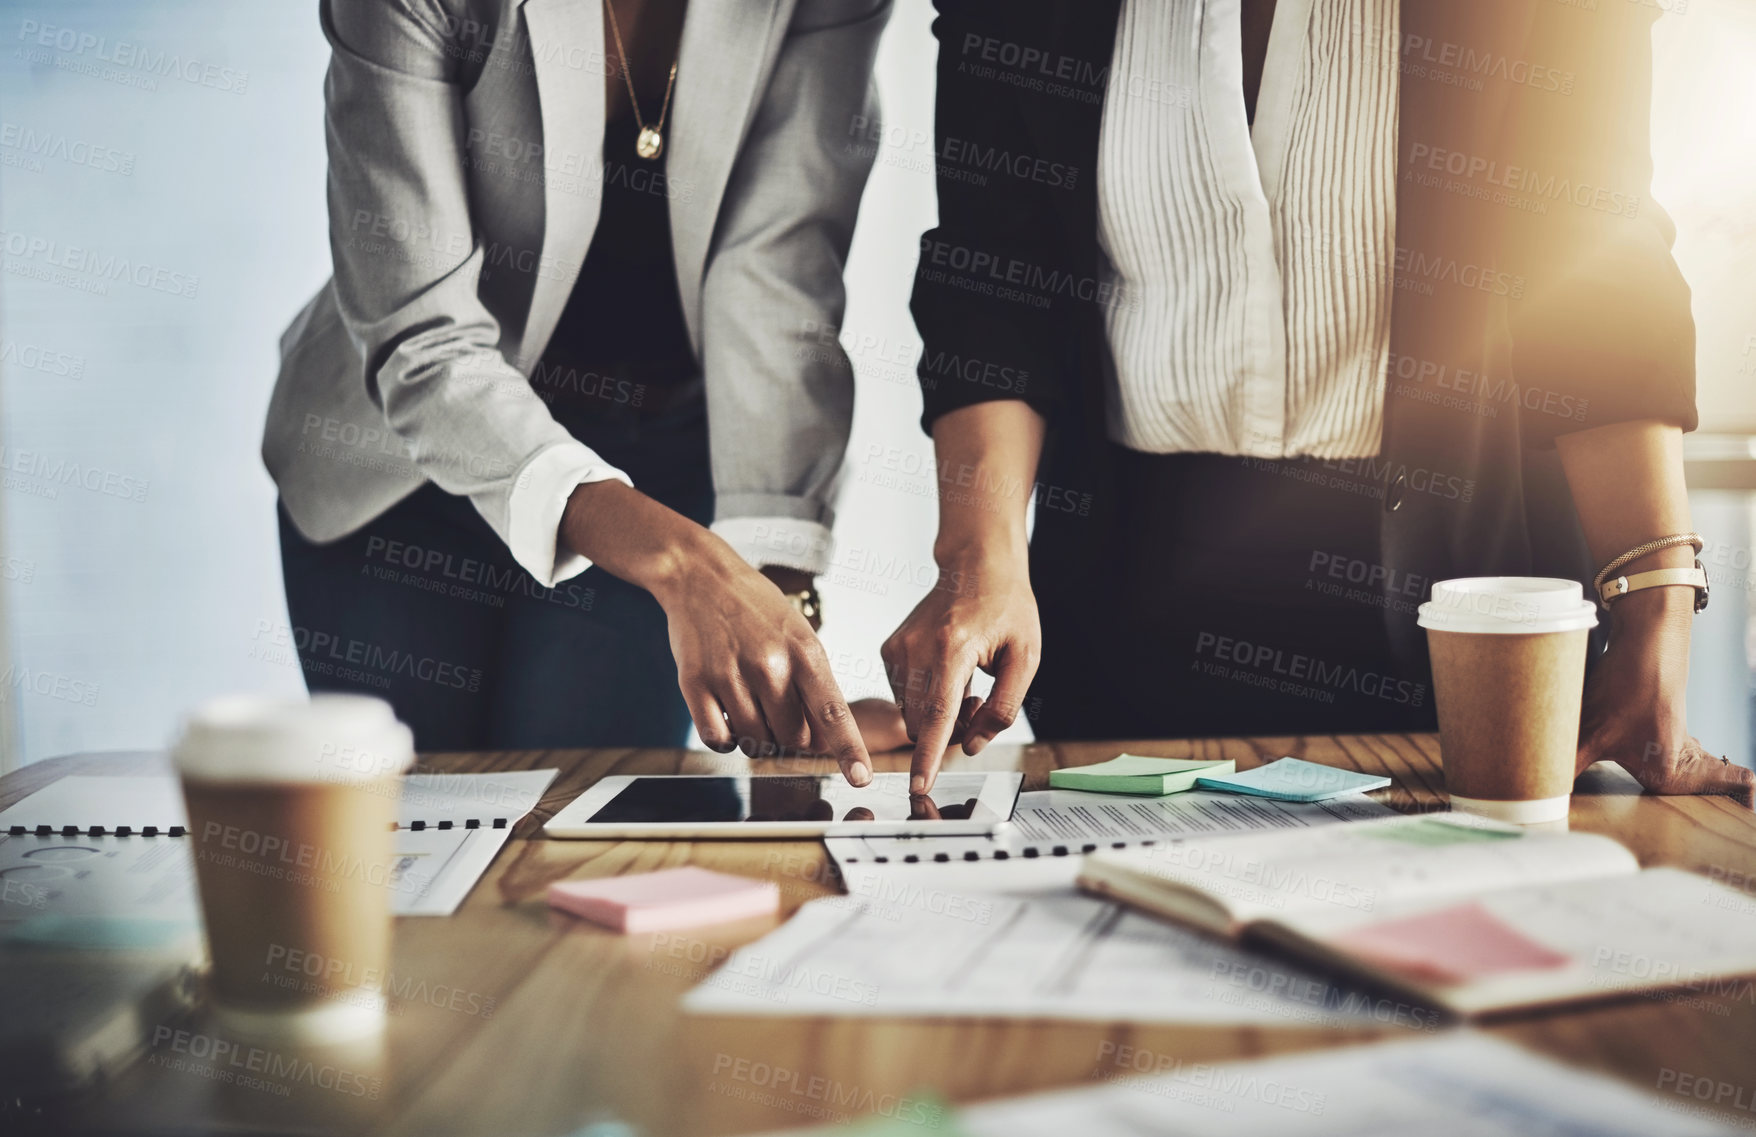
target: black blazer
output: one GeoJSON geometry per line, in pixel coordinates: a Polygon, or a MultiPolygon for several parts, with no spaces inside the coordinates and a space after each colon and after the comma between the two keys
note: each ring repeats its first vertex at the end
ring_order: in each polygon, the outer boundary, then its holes
{"type": "MultiPolygon", "coordinates": [[[[1538,0],[1402,0],[1395,293],[1381,456],[1350,464],[1349,471],[1382,482],[1384,562],[1431,580],[1465,575],[1538,573],[1589,579],[1592,569],[1551,443],[1560,433],[1648,417],[1694,427],[1694,333],[1687,288],[1669,251],[1674,227],[1650,197],[1650,31],[1657,9],[1618,1],[1591,10],[1538,0]]],[[[925,347],[919,369],[927,429],[944,412],[981,401],[1022,397],[1048,418],[1051,439],[1040,480],[1089,496],[1098,524],[1110,493],[1103,456],[1104,304],[1117,301],[1099,286],[1096,180],[1099,130],[1121,0],[936,0],[938,226],[924,234],[911,307],[925,347]]],[[[1424,639],[1407,618],[1389,620],[1412,665],[1424,664],[1424,639]]],[[[1054,549],[1035,549],[1032,572],[1053,570],[1054,549]]]]}

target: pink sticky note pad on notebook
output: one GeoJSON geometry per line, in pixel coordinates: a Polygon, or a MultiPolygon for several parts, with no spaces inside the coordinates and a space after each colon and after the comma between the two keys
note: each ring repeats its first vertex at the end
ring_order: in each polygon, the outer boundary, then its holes
{"type": "Polygon", "coordinates": [[[630,934],[720,923],[777,912],[780,892],[776,883],[725,874],[696,867],[681,868],[591,880],[557,882],[549,886],[546,899],[551,906],[618,931],[630,934]]]}
{"type": "Polygon", "coordinates": [[[1388,969],[1452,984],[1502,972],[1559,967],[1571,959],[1525,936],[1478,903],[1472,902],[1356,928],[1327,940],[1330,945],[1388,969]]]}

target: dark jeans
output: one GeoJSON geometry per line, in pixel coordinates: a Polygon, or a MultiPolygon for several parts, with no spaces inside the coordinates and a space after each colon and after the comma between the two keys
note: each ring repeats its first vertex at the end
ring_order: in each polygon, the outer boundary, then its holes
{"type": "Polygon", "coordinates": [[[1047,740],[1289,734],[1433,729],[1434,715],[1429,679],[1394,662],[1385,617],[1412,621],[1417,594],[1388,615],[1375,590],[1361,585],[1383,561],[1378,549],[1383,487],[1350,473],[1346,463],[1252,460],[1203,454],[1150,455],[1113,447],[1102,484],[1040,499],[1032,545],[1032,574],[1044,636],[1041,668],[1025,706],[1037,734],[1047,740]],[[1079,501],[1081,492],[1113,495],[1086,514],[1053,508],[1054,503],[1079,501]]]}
{"type": "MultiPolygon", "coordinates": [[[[314,545],[296,532],[282,507],[279,511],[283,569],[294,638],[309,690],[370,693],[390,701],[422,750],[684,745],[690,724],[668,643],[665,616],[650,594],[595,567],[551,589],[542,588],[520,567],[470,502],[429,483],[354,534],[328,545],[314,545]]],[[[699,400],[659,417],[566,422],[573,434],[626,472],[644,492],[704,525],[711,520],[713,501],[703,406],[699,400]]]]}

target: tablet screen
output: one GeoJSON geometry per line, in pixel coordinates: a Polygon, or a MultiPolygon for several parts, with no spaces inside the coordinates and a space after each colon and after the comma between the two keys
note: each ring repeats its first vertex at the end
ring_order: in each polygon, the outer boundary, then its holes
{"type": "Polygon", "coordinates": [[[989,774],[944,774],[939,777],[930,795],[910,797],[907,773],[878,773],[867,787],[854,788],[839,774],[815,776],[773,776],[735,777],[697,776],[642,777],[633,779],[590,817],[589,824],[694,824],[736,822],[825,822],[969,820],[1002,821],[1008,819],[980,800],[989,774]]]}

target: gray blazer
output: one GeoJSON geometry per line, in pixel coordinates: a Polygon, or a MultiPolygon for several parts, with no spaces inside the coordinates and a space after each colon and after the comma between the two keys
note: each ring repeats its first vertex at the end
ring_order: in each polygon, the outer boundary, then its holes
{"type": "MultiPolygon", "coordinates": [[[[333,53],[325,84],[329,223],[334,275],[286,329],[261,452],[297,530],[317,543],[338,539],[366,524],[428,480],[469,500],[517,554],[510,504],[533,460],[572,439],[527,382],[566,302],[596,228],[605,163],[602,154],[606,69],[600,0],[321,0],[321,20],[333,53]]],[[[874,121],[870,71],[891,0],[693,0],[685,24],[667,142],[669,212],[682,306],[706,388],[717,526],[738,532],[751,559],[823,571],[834,489],[851,425],[852,369],[834,342],[844,307],[842,272],[873,148],[856,144],[874,121]],[[766,535],[774,556],[751,551],[751,534],[766,535]],[[817,535],[819,548],[800,553],[801,531],[817,535]]]]}

